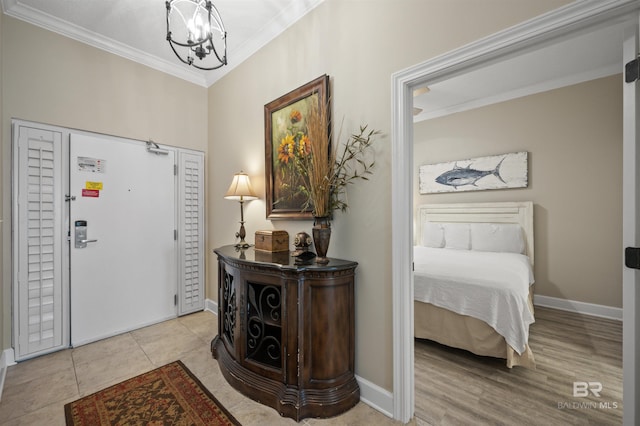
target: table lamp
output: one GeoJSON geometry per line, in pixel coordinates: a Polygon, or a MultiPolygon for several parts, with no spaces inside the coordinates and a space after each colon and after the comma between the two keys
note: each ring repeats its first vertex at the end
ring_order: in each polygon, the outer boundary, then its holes
{"type": "Polygon", "coordinates": [[[241,248],[247,248],[251,245],[245,241],[246,232],[244,227],[243,204],[245,200],[254,200],[258,198],[252,188],[248,175],[242,171],[234,175],[232,182],[227,192],[224,197],[225,199],[238,200],[240,203],[241,218],[240,223],[241,224],[240,229],[236,234],[236,238],[240,237],[240,242],[236,243],[236,247],[241,248]]]}

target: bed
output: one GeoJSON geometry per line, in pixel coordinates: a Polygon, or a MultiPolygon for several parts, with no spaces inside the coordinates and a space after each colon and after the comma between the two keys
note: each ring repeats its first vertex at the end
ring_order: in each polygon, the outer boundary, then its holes
{"type": "Polygon", "coordinates": [[[505,359],[507,367],[520,366],[535,369],[535,360],[528,343],[529,325],[535,321],[532,298],[534,250],[532,202],[501,202],[497,203],[439,204],[418,206],[414,252],[414,332],[416,338],[427,339],[449,346],[464,349],[478,355],[505,359]]]}

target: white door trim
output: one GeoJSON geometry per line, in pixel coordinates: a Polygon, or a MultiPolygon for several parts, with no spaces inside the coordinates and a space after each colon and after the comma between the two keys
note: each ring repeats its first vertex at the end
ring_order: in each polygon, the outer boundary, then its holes
{"type": "MultiPolygon", "coordinates": [[[[638,109],[640,101],[638,82],[633,83],[626,83],[622,82],[623,86],[623,179],[626,183],[623,187],[623,247],[640,247],[640,230],[638,224],[640,194],[639,177],[640,171],[638,143],[640,133],[638,115],[638,109]]],[[[636,425],[640,417],[638,395],[640,388],[640,378],[638,373],[637,348],[640,341],[638,337],[638,317],[640,270],[623,267],[623,416],[623,424],[628,425],[636,425]]],[[[638,40],[639,24],[637,16],[634,25],[630,26],[625,34],[623,48],[623,56],[625,62],[636,59],[640,50],[640,40],[638,40]]]]}
{"type": "MultiPolygon", "coordinates": [[[[8,365],[13,365],[16,360],[23,360],[65,348],[70,347],[70,288],[69,247],[67,241],[67,234],[69,230],[69,202],[64,202],[65,196],[59,196],[63,212],[62,216],[64,225],[61,229],[63,234],[60,240],[63,244],[62,257],[62,300],[63,320],[61,336],[62,344],[57,346],[25,354],[21,354],[17,347],[19,319],[20,312],[18,308],[17,293],[14,283],[11,288],[13,293],[11,299],[14,307],[11,315],[12,347],[0,354],[0,394],[2,389],[2,377],[8,365]]],[[[64,172],[60,194],[69,195],[69,144],[70,135],[107,138],[116,141],[126,141],[134,143],[144,143],[148,142],[119,136],[102,134],[94,132],[23,120],[13,118],[11,122],[12,126],[11,187],[12,191],[10,224],[13,230],[18,230],[19,216],[16,196],[18,181],[16,171],[19,170],[16,145],[17,132],[20,127],[30,128],[59,133],[62,135],[62,157],[61,162],[64,172]]],[[[15,235],[11,239],[11,249],[4,254],[6,272],[10,275],[12,284],[16,281],[14,275],[18,270],[15,235]]],[[[200,226],[197,240],[203,244],[200,252],[204,253],[204,237],[206,233],[204,226],[205,209],[204,200],[204,168],[200,172],[202,179],[200,190],[201,211],[198,212],[200,226]]],[[[190,312],[204,309],[204,259],[201,255],[198,259],[199,276],[201,280],[200,286],[202,305],[195,308],[193,304],[190,312]]],[[[183,154],[202,157],[202,168],[204,165],[204,152],[178,147],[162,146],[163,149],[171,151],[176,155],[183,154]]],[[[180,257],[180,253],[176,250],[176,264],[184,263],[180,257]]],[[[179,199],[177,193],[175,197],[176,211],[177,216],[179,205],[179,199]]],[[[176,282],[182,279],[175,270],[176,282]]],[[[178,303],[185,295],[178,293],[178,303]]],[[[191,265],[196,262],[192,258],[191,265]]]]}
{"type": "Polygon", "coordinates": [[[413,277],[411,273],[412,258],[413,212],[412,198],[413,194],[412,166],[413,148],[412,90],[421,85],[446,78],[454,73],[467,72],[480,65],[500,60],[507,55],[545,43],[551,43],[578,31],[582,31],[614,19],[623,19],[640,9],[640,0],[586,0],[573,3],[425,62],[392,74],[392,267],[393,345],[393,378],[394,419],[407,423],[414,415],[413,326],[413,277]]]}

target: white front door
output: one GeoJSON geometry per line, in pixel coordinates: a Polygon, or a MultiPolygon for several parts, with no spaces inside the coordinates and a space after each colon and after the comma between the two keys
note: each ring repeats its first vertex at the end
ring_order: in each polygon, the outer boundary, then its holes
{"type": "MultiPolygon", "coordinates": [[[[638,116],[640,112],[640,83],[636,80],[624,84],[623,91],[623,209],[623,247],[640,247],[640,132],[638,116]]],[[[623,266],[623,402],[624,410],[623,421],[624,425],[637,425],[640,421],[640,364],[638,360],[640,352],[640,340],[637,335],[640,331],[640,314],[636,309],[640,304],[640,270],[623,266]]],[[[625,34],[623,53],[625,64],[637,59],[640,48],[638,19],[625,34]]],[[[625,72],[625,79],[630,79],[630,72],[625,72]]]]}
{"type": "Polygon", "coordinates": [[[177,266],[175,231],[176,227],[174,152],[169,150],[165,156],[148,152],[143,143],[96,135],[71,134],[70,147],[70,196],[75,197],[70,206],[70,228],[71,272],[70,277],[71,311],[71,345],[76,346],[164,320],[176,316],[177,266]]]}

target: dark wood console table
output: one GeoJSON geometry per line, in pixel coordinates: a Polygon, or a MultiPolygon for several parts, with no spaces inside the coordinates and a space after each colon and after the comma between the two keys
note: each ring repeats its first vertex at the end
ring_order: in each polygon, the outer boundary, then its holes
{"type": "Polygon", "coordinates": [[[354,278],[357,262],[334,259],[324,266],[314,263],[296,264],[288,252],[272,253],[257,251],[252,248],[241,250],[233,246],[225,246],[214,250],[218,257],[218,334],[211,343],[212,354],[217,359],[223,375],[233,387],[248,397],[274,408],[282,415],[299,421],[308,417],[333,417],[355,406],[360,398],[360,391],[354,376],[354,278]]]}

